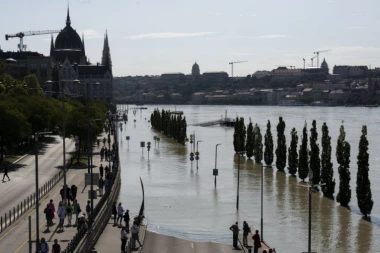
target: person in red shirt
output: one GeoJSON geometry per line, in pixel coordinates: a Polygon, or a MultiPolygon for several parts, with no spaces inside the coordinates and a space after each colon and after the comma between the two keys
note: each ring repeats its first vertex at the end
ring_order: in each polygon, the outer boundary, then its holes
{"type": "Polygon", "coordinates": [[[261,239],[259,233],[259,232],[257,229],[255,235],[254,234],[252,238],[254,241],[254,253],[258,253],[258,249],[261,248],[261,239]]]}

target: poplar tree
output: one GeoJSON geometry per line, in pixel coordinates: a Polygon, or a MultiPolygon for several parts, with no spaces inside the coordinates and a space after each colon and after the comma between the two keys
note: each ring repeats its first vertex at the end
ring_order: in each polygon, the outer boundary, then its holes
{"type": "Polygon", "coordinates": [[[359,144],[359,152],[357,158],[358,171],[357,172],[357,181],[356,192],[358,204],[360,211],[364,215],[366,219],[371,212],[374,203],[372,199],[371,186],[368,173],[369,171],[369,160],[368,147],[367,132],[367,128],[364,124],[362,127],[362,133],[359,144]]]}
{"type": "Polygon", "coordinates": [[[269,120],[268,120],[266,132],[264,137],[265,141],[264,158],[266,165],[272,165],[273,161],[273,139],[271,131],[271,124],[269,120]]]}
{"type": "Polygon", "coordinates": [[[254,154],[254,139],[253,126],[252,122],[250,122],[247,129],[247,133],[246,148],[246,154],[249,160],[254,154]]]}
{"type": "Polygon", "coordinates": [[[237,116],[236,119],[234,127],[234,132],[233,139],[234,151],[237,153],[239,150],[239,120],[237,116]]]}
{"type": "Polygon", "coordinates": [[[299,151],[299,155],[298,172],[299,178],[304,182],[306,177],[308,176],[309,168],[309,159],[308,155],[309,155],[308,147],[308,143],[307,126],[306,121],[303,129],[303,133],[302,140],[299,151]]]}
{"type": "Polygon", "coordinates": [[[279,122],[277,126],[277,139],[276,158],[276,166],[278,170],[283,171],[286,165],[286,154],[287,150],[286,145],[286,138],[284,134],[285,128],[285,123],[282,118],[283,117],[279,117],[279,122]]]}
{"type": "Polygon", "coordinates": [[[321,183],[326,185],[322,185],[322,191],[324,195],[324,196],[332,198],[335,191],[335,179],[333,179],[334,172],[333,171],[333,165],[331,161],[331,150],[332,152],[331,143],[331,138],[329,135],[329,131],[325,121],[322,127],[322,143],[321,164],[321,183]]]}
{"type": "Polygon", "coordinates": [[[245,151],[246,149],[245,145],[246,143],[246,129],[243,116],[241,117],[239,121],[239,149],[241,149],[237,151],[245,151]]]}
{"type": "Polygon", "coordinates": [[[260,164],[263,158],[263,150],[262,135],[260,129],[260,128],[256,123],[255,128],[255,147],[254,145],[255,153],[255,162],[260,164]]]}
{"type": "Polygon", "coordinates": [[[343,206],[348,206],[351,199],[350,176],[349,166],[350,160],[350,145],[345,139],[345,134],[344,127],[342,124],[340,128],[340,133],[339,137],[337,141],[336,155],[337,161],[339,165],[339,169],[338,167],[340,181],[339,186],[339,191],[337,195],[337,201],[343,206]]]}
{"type": "Polygon", "coordinates": [[[319,146],[317,142],[318,136],[316,125],[316,120],[312,120],[312,127],[310,130],[310,168],[313,172],[313,176],[312,181],[313,185],[321,183],[320,182],[320,174],[321,174],[320,170],[321,166],[320,155],[320,151],[319,146]]]}
{"type": "Polygon", "coordinates": [[[295,128],[293,128],[290,134],[291,134],[291,141],[290,146],[288,150],[288,169],[289,173],[293,176],[297,173],[298,161],[298,154],[297,150],[298,144],[298,137],[297,132],[295,128]]]}

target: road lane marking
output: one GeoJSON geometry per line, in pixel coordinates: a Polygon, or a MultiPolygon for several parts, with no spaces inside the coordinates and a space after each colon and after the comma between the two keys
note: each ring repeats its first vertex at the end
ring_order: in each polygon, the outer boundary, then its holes
{"type": "MultiPolygon", "coordinates": [[[[15,253],[19,252],[20,249],[28,242],[29,242],[29,238],[23,242],[14,252],[15,253]]],[[[45,226],[45,222],[43,222],[42,226],[41,224],[39,228],[42,229],[43,226],[45,226]]],[[[36,234],[36,230],[31,236],[32,237],[36,234]]]]}

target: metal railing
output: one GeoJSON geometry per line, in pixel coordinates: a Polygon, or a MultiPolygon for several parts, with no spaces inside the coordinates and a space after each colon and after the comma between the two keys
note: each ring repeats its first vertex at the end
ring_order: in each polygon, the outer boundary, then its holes
{"type": "MultiPolygon", "coordinates": [[[[4,231],[11,225],[21,217],[31,208],[35,205],[36,195],[36,191],[34,193],[27,197],[22,201],[6,213],[0,217],[0,234],[4,231]]],[[[40,200],[48,193],[59,183],[63,176],[63,171],[60,171],[52,177],[49,181],[39,188],[38,192],[40,200]]],[[[72,155],[68,160],[67,165],[68,170],[71,166],[74,159],[72,155]]]]}

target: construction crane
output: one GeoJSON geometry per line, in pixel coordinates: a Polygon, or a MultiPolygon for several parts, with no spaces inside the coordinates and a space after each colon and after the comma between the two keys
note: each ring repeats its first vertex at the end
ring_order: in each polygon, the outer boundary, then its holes
{"type": "Polygon", "coordinates": [[[317,67],[319,67],[319,53],[321,53],[330,51],[332,50],[320,50],[322,51],[317,51],[313,53],[317,55],[317,67]]]}
{"type": "Polygon", "coordinates": [[[14,38],[18,37],[20,39],[20,43],[18,44],[18,48],[20,52],[26,50],[27,45],[24,45],[23,42],[23,37],[27,36],[42,35],[49,34],[58,33],[62,30],[46,30],[42,31],[35,31],[19,32],[15,34],[7,34],[5,35],[5,39],[7,40],[10,38],[14,38]]]}
{"type": "Polygon", "coordinates": [[[305,69],[305,58],[303,58],[303,69],[305,69]]]}
{"type": "Polygon", "coordinates": [[[311,58],[311,67],[315,67],[313,65],[313,60],[318,56],[315,56],[311,58]]]}
{"type": "Polygon", "coordinates": [[[243,63],[248,61],[234,61],[236,62],[232,62],[228,63],[231,65],[231,76],[233,79],[233,65],[236,63],[243,63]]]}

